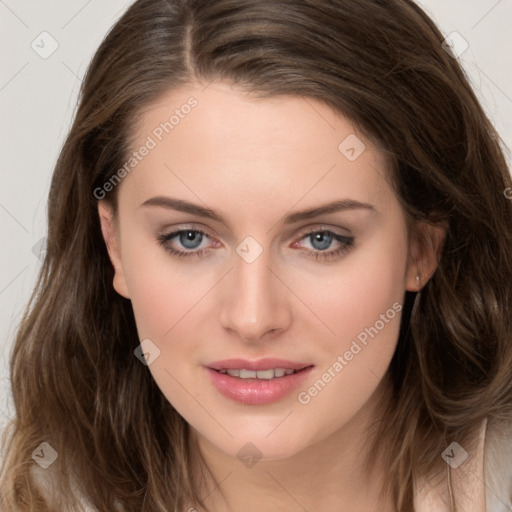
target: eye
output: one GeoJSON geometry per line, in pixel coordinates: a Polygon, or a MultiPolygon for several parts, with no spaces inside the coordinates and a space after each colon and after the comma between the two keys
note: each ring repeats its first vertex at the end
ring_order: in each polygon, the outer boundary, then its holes
{"type": "Polygon", "coordinates": [[[163,246],[166,251],[178,257],[195,256],[201,257],[210,251],[206,248],[202,248],[198,250],[205,238],[210,238],[204,231],[192,229],[181,229],[168,234],[162,234],[157,237],[159,244],[163,246]],[[177,244],[187,250],[173,247],[177,244]]]}
{"type": "Polygon", "coordinates": [[[301,240],[305,239],[310,243],[313,250],[309,249],[304,250],[303,252],[317,260],[327,261],[331,261],[341,256],[353,248],[355,242],[354,237],[344,235],[328,230],[319,230],[311,232],[303,233],[301,240]],[[330,251],[326,250],[331,247],[334,243],[338,247],[330,251]]]}

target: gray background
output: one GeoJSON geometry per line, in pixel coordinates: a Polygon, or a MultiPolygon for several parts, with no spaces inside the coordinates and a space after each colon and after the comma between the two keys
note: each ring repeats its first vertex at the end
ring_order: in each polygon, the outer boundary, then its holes
{"type": "MultiPolygon", "coordinates": [[[[131,2],[126,0],[46,0],[0,0],[0,106],[1,112],[0,135],[1,168],[0,207],[0,431],[14,411],[9,396],[8,359],[17,323],[30,296],[41,261],[37,255],[38,245],[45,234],[46,202],[52,169],[71,122],[81,79],[92,56],[109,28],[131,2]],[[54,39],[59,45],[48,58],[42,58],[39,53],[50,50],[54,39]],[[50,36],[39,36],[43,32],[48,32],[50,36]]],[[[512,67],[510,57],[512,45],[512,0],[420,0],[421,4],[438,24],[446,36],[456,30],[470,46],[460,57],[478,95],[505,142],[509,161],[512,144],[512,67]]]]}

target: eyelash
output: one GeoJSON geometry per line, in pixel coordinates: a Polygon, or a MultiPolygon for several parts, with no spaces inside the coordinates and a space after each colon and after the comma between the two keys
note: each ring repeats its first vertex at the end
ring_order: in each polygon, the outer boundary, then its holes
{"type": "MultiPolygon", "coordinates": [[[[332,236],[333,240],[342,244],[339,248],[333,251],[308,250],[308,249],[300,251],[318,261],[328,262],[335,259],[350,251],[354,247],[355,243],[354,237],[345,236],[326,229],[318,229],[311,231],[305,231],[299,234],[301,240],[312,235],[321,233],[332,236]]],[[[210,238],[208,234],[201,230],[197,229],[181,229],[168,234],[161,234],[156,237],[160,245],[173,256],[179,258],[194,256],[200,258],[208,257],[211,253],[211,249],[201,249],[197,251],[181,251],[173,248],[167,243],[181,233],[192,232],[210,238]]]]}

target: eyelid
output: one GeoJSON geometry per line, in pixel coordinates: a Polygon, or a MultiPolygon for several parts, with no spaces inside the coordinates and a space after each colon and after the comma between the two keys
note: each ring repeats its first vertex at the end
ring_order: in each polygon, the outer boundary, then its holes
{"type": "Polygon", "coordinates": [[[161,237],[167,237],[169,238],[178,234],[184,231],[191,231],[200,233],[212,240],[218,239],[210,233],[209,229],[202,226],[195,226],[191,224],[185,224],[177,226],[167,227],[160,229],[157,235],[161,237]]]}
{"type": "Polygon", "coordinates": [[[330,232],[343,237],[349,238],[353,237],[352,231],[346,228],[335,227],[328,225],[319,224],[317,225],[309,226],[300,229],[294,237],[302,237],[313,233],[322,232],[330,232]]]}

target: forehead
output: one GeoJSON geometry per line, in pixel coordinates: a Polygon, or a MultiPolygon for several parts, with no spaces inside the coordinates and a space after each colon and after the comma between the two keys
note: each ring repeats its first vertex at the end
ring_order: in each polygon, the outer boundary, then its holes
{"type": "Polygon", "coordinates": [[[207,86],[196,84],[167,92],[141,112],[133,132],[132,150],[138,155],[132,156],[133,164],[121,187],[127,189],[125,196],[140,203],[150,195],[169,193],[174,196],[181,194],[184,198],[223,206],[232,205],[234,209],[251,204],[254,211],[280,205],[289,208],[299,200],[303,209],[316,202],[345,197],[368,202],[386,202],[393,198],[387,179],[387,164],[382,154],[344,117],[317,100],[298,96],[281,96],[269,98],[258,98],[222,82],[215,82],[207,86]]]}

